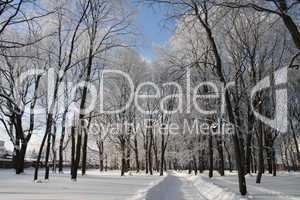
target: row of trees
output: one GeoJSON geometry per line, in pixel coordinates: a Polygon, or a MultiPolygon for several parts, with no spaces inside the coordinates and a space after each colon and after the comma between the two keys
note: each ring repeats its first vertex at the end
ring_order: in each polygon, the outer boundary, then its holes
{"type": "Polygon", "coordinates": [[[298,105],[299,97],[299,26],[297,20],[300,2],[296,0],[250,1],[184,0],[145,0],[140,3],[157,6],[163,5],[169,7],[168,19],[176,19],[177,25],[173,35],[168,44],[157,49],[158,59],[149,64],[132,48],[136,38],[133,20],[133,11],[125,1],[93,0],[67,1],[58,2],[44,1],[38,4],[27,1],[1,1],[1,23],[0,120],[14,147],[14,161],[17,174],[24,172],[24,158],[32,136],[37,137],[40,142],[35,169],[34,180],[38,179],[39,168],[43,165],[45,169],[45,179],[49,179],[50,163],[51,157],[53,167],[58,163],[59,172],[63,171],[65,161],[70,161],[72,179],[76,181],[78,169],[85,175],[89,159],[97,152],[100,171],[109,168],[120,168],[122,177],[129,170],[144,171],[153,175],[155,169],[162,175],[166,169],[187,169],[196,174],[208,169],[210,178],[216,169],[224,177],[225,169],[238,170],[240,192],[244,196],[247,192],[245,174],[257,172],[257,183],[261,182],[262,175],[266,169],[276,177],[277,166],[290,170],[300,170],[299,138],[300,110],[298,105]],[[275,107],[282,111],[275,130],[269,127],[255,117],[253,110],[271,118],[275,116],[275,107]],[[275,81],[279,69],[283,77],[285,68],[288,68],[289,80],[287,85],[289,96],[283,91],[279,93],[275,81]],[[270,76],[270,87],[252,97],[251,91],[263,78],[270,76]],[[285,102],[278,102],[279,95],[288,98],[288,130],[285,134],[278,131],[285,126],[284,115],[285,102]],[[94,108],[88,112],[74,112],[75,107],[81,110],[87,109],[93,102],[92,84],[98,89],[103,86],[104,90],[96,90],[96,94],[102,101],[98,99],[94,108]],[[104,74],[104,69],[123,71],[129,75],[134,87],[132,88],[126,77],[119,74],[110,75],[104,74]],[[226,135],[212,133],[217,129],[226,125],[233,125],[233,130],[226,135]],[[205,123],[213,128],[199,133],[199,127],[194,127],[195,123],[205,123]],[[116,110],[124,107],[128,108],[117,113],[109,114],[101,112],[101,108],[108,110],[116,110]],[[132,93],[149,96],[130,101],[132,93]],[[22,80],[22,75],[29,70],[34,73],[22,80]],[[218,86],[217,90],[210,84],[199,84],[208,81],[218,86]],[[36,109],[43,110],[42,114],[36,113],[36,109]],[[203,98],[190,98],[200,94],[203,98]],[[199,108],[207,112],[199,114],[199,108]],[[170,124],[176,124],[178,128],[172,128],[170,124]],[[73,85],[81,85],[74,89],[73,85]],[[215,96],[207,99],[207,95],[215,96]]]}

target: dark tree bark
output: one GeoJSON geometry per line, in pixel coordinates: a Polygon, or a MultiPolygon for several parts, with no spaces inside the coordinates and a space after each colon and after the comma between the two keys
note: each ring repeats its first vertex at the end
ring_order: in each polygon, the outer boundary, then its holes
{"type": "MultiPolygon", "coordinates": [[[[248,130],[246,138],[246,149],[245,162],[246,166],[245,171],[246,173],[250,174],[250,170],[251,156],[251,148],[253,132],[254,119],[255,121],[254,117],[253,113],[252,113],[250,105],[248,105],[248,130]]],[[[248,104],[250,104],[249,102],[248,104]]]]}
{"type": "Polygon", "coordinates": [[[87,127],[84,127],[83,133],[84,133],[83,145],[82,152],[82,176],[86,175],[86,171],[87,159],[87,150],[88,136],[88,132],[90,128],[91,120],[91,116],[90,114],[88,121],[87,127]]]}
{"type": "Polygon", "coordinates": [[[212,178],[213,176],[214,163],[213,156],[213,139],[211,131],[209,134],[208,141],[208,147],[209,151],[208,149],[209,157],[209,178],[212,178]]]}
{"type": "Polygon", "coordinates": [[[55,174],[56,172],[56,151],[55,147],[56,135],[56,123],[54,123],[53,130],[52,138],[50,139],[52,139],[52,143],[51,147],[53,159],[52,160],[52,170],[55,174]]]}
{"type": "Polygon", "coordinates": [[[138,153],[139,155],[138,147],[137,136],[135,133],[134,142],[134,148],[135,156],[136,170],[138,174],[140,170],[139,160],[139,156],[138,153]]]}
{"type": "Polygon", "coordinates": [[[290,118],[290,124],[293,136],[293,140],[295,145],[297,158],[298,163],[298,167],[300,170],[300,155],[299,146],[296,134],[293,123],[293,122],[290,118]]]}
{"type": "MultiPolygon", "coordinates": [[[[150,136],[149,140],[148,155],[148,161],[149,163],[148,162],[149,171],[150,175],[153,175],[153,161],[152,154],[153,142],[153,138],[152,127],[149,130],[149,138],[150,136]]],[[[152,126],[152,124],[150,125],[152,126]]]]}
{"type": "Polygon", "coordinates": [[[130,141],[131,143],[130,135],[128,135],[126,141],[127,139],[127,144],[126,159],[126,172],[128,172],[131,168],[130,160],[131,154],[131,148],[130,148],[131,146],[130,141]]]}
{"type": "Polygon", "coordinates": [[[192,174],[192,160],[189,160],[188,165],[188,174],[192,174]]]}
{"type": "Polygon", "coordinates": [[[50,154],[51,140],[51,134],[52,136],[51,132],[49,135],[48,133],[47,140],[46,152],[45,159],[45,180],[48,180],[49,178],[49,158],[50,154]]]}
{"type": "Polygon", "coordinates": [[[82,143],[82,138],[81,131],[80,129],[77,133],[77,141],[75,147],[76,145],[75,158],[73,168],[72,180],[76,181],[77,179],[77,174],[79,166],[81,153],[82,143]]]}
{"type": "Polygon", "coordinates": [[[102,140],[98,142],[97,147],[98,145],[99,155],[99,168],[100,172],[103,172],[104,168],[104,147],[103,142],[102,140]]]}
{"type": "Polygon", "coordinates": [[[272,133],[270,129],[267,129],[265,132],[265,140],[264,138],[265,144],[265,148],[266,152],[267,160],[268,173],[271,174],[273,173],[273,161],[272,154],[273,148],[272,133]]]}
{"type": "Polygon", "coordinates": [[[198,152],[198,167],[199,173],[203,173],[204,168],[203,164],[204,160],[203,162],[205,152],[204,152],[205,150],[200,147],[201,141],[201,135],[199,135],[198,138],[198,143],[199,147],[198,152]]]}
{"type": "Polygon", "coordinates": [[[108,169],[108,158],[106,153],[105,155],[105,171],[109,170],[108,169]]]}
{"type": "Polygon", "coordinates": [[[121,142],[121,156],[122,154],[121,163],[121,176],[124,176],[126,171],[126,154],[125,150],[126,152],[125,143],[125,139],[122,139],[121,142]]]}
{"type": "Polygon", "coordinates": [[[194,174],[197,175],[198,174],[198,170],[197,165],[196,157],[197,156],[193,155],[193,164],[194,174]]]}
{"type": "MultiPolygon", "coordinates": [[[[220,80],[225,86],[226,82],[223,72],[223,69],[221,57],[210,27],[209,28],[208,19],[208,11],[206,7],[204,7],[204,11],[202,8],[202,12],[204,12],[204,20],[202,17],[203,15],[199,12],[199,8],[197,4],[195,2],[194,6],[194,10],[197,18],[204,29],[205,29],[207,37],[213,52],[216,64],[216,72],[219,77],[220,80]]],[[[241,156],[241,148],[239,138],[236,132],[235,132],[233,136],[234,147],[235,151],[235,157],[236,157],[238,173],[239,187],[241,195],[245,195],[247,194],[247,190],[245,176],[243,159],[242,161],[241,156]]],[[[225,92],[225,96],[226,108],[229,120],[230,123],[235,124],[235,118],[232,105],[231,103],[229,91],[227,89],[225,92]]]]}
{"type": "Polygon", "coordinates": [[[164,166],[165,154],[166,146],[165,142],[165,138],[164,131],[161,136],[161,152],[160,167],[160,176],[163,176],[164,166]]]}
{"type": "Polygon", "coordinates": [[[275,149],[276,148],[272,147],[272,157],[273,171],[273,176],[277,176],[277,167],[276,154],[275,149]]]}
{"type": "Polygon", "coordinates": [[[146,132],[145,140],[146,140],[144,145],[145,153],[145,169],[147,175],[149,173],[149,169],[148,154],[148,135],[146,132]]]}
{"type": "Polygon", "coordinates": [[[62,133],[60,138],[59,147],[59,156],[58,167],[59,173],[63,173],[63,159],[64,161],[63,154],[63,150],[65,149],[63,149],[65,134],[65,114],[63,114],[62,127],[62,133]]]}
{"type": "Polygon", "coordinates": [[[46,130],[42,140],[42,142],[40,146],[37,160],[35,166],[34,180],[35,182],[38,178],[38,171],[40,163],[43,150],[47,137],[51,134],[51,127],[53,118],[52,117],[52,113],[48,113],[47,118],[46,130]]]}
{"type": "Polygon", "coordinates": [[[225,174],[224,159],[223,145],[222,138],[221,136],[216,136],[218,137],[217,140],[217,146],[219,157],[219,172],[221,176],[224,176],[225,174]]]}
{"type": "Polygon", "coordinates": [[[159,169],[159,165],[158,152],[157,141],[156,136],[152,139],[154,140],[153,143],[154,160],[155,165],[155,169],[158,173],[159,169]]]}
{"type": "Polygon", "coordinates": [[[262,173],[263,175],[264,169],[264,163],[263,148],[264,150],[263,145],[263,129],[262,125],[263,126],[261,122],[257,122],[259,123],[259,132],[257,137],[258,143],[258,172],[256,180],[256,183],[261,183],[262,173]]]}
{"type": "Polygon", "coordinates": [[[82,149],[82,176],[86,175],[86,171],[87,159],[87,149],[88,135],[87,130],[84,130],[83,148],[82,149]]]}
{"type": "Polygon", "coordinates": [[[225,140],[224,142],[224,147],[227,154],[227,156],[229,167],[229,171],[232,172],[232,164],[231,155],[229,150],[227,146],[225,140]]]}
{"type": "Polygon", "coordinates": [[[74,173],[75,157],[75,153],[76,149],[75,144],[76,140],[75,138],[76,134],[75,129],[75,123],[73,120],[73,124],[71,128],[71,179],[73,180],[74,173]]]}

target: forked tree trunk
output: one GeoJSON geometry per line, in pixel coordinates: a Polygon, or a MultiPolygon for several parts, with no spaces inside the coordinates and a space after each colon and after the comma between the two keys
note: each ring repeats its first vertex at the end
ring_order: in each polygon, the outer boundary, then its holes
{"type": "Polygon", "coordinates": [[[42,140],[42,142],[40,146],[38,155],[37,160],[35,166],[34,180],[35,182],[38,178],[38,172],[41,160],[41,158],[44,146],[48,136],[49,135],[51,134],[51,130],[52,120],[53,120],[52,118],[52,114],[50,113],[48,113],[47,118],[46,130],[42,140]]]}

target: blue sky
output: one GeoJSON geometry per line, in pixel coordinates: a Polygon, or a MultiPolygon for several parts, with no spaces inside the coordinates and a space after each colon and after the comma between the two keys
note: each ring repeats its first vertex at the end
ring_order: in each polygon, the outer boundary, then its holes
{"type": "Polygon", "coordinates": [[[167,21],[165,20],[166,8],[162,7],[163,6],[157,7],[151,7],[147,5],[140,5],[138,8],[137,24],[139,28],[140,28],[144,35],[143,45],[139,46],[138,49],[139,53],[148,61],[153,61],[155,58],[155,54],[154,45],[162,45],[166,43],[172,35],[172,31],[175,26],[175,22],[167,21]]]}

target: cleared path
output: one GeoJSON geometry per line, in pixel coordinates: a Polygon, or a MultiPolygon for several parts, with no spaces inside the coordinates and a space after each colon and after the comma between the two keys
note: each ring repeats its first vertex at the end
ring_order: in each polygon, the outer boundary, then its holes
{"type": "Polygon", "coordinates": [[[198,191],[192,183],[186,179],[182,177],[178,177],[174,175],[170,174],[168,174],[166,178],[161,182],[157,185],[149,190],[146,196],[146,200],[199,200],[205,200],[205,199],[198,191]]]}

